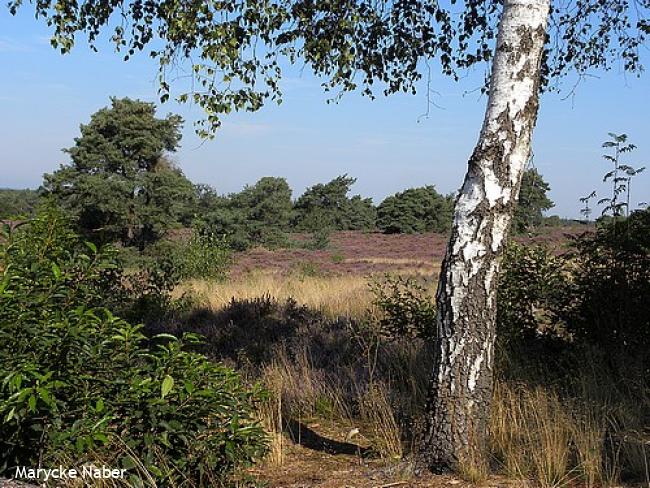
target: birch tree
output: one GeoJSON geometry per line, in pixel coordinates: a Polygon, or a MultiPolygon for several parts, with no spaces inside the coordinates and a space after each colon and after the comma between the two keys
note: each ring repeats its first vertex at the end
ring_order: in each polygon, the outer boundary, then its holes
{"type": "MultiPolygon", "coordinates": [[[[267,101],[282,101],[281,79],[284,65],[299,62],[321,77],[325,91],[338,90],[334,97],[355,89],[373,98],[378,93],[415,92],[431,64],[455,79],[465,69],[479,63],[493,63],[484,89],[488,94],[486,115],[476,146],[469,160],[466,177],[457,198],[451,236],[443,264],[437,293],[438,311],[435,366],[431,383],[424,460],[437,472],[455,468],[468,457],[480,452],[485,441],[491,394],[495,333],[495,290],[500,258],[506,241],[537,117],[540,89],[557,89],[556,80],[573,71],[578,80],[594,69],[617,67],[638,74],[641,70],[639,52],[650,30],[647,18],[650,0],[450,0],[441,3],[429,0],[31,0],[36,14],[52,28],[52,45],[64,53],[71,50],[79,34],[85,34],[92,49],[104,30],[127,61],[138,51],[145,51],[159,61],[161,102],[174,95],[181,101],[192,101],[205,109],[205,118],[196,131],[207,138],[221,125],[221,116],[235,110],[256,111],[267,101]],[[170,76],[191,81],[190,85],[170,83],[170,76]]],[[[8,6],[14,14],[21,6],[22,0],[13,0],[8,6]]]]}
{"type": "Polygon", "coordinates": [[[429,423],[426,434],[427,460],[434,469],[443,470],[478,459],[483,448],[491,402],[493,377],[492,370],[496,329],[496,278],[525,167],[530,155],[532,134],[537,119],[542,57],[551,0],[504,0],[491,74],[487,109],[477,145],[469,160],[468,170],[456,203],[451,236],[443,263],[437,293],[437,347],[427,415],[429,423]]]}

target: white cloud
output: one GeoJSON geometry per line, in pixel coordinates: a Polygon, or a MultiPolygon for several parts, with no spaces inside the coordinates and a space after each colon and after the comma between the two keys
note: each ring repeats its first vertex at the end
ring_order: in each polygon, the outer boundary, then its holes
{"type": "Polygon", "coordinates": [[[26,43],[5,37],[0,37],[0,52],[27,52],[34,51],[32,47],[26,43]]]}

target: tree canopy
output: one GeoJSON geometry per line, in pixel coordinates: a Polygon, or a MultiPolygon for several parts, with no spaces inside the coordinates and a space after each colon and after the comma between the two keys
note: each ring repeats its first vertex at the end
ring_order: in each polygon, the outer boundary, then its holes
{"type": "Polygon", "coordinates": [[[285,179],[276,177],[263,177],[255,184],[244,188],[241,192],[231,194],[227,196],[219,196],[207,186],[202,188],[202,197],[198,202],[204,202],[204,206],[201,212],[197,212],[198,224],[203,230],[219,235],[224,235],[233,248],[241,250],[253,245],[263,245],[273,247],[285,243],[292,211],[291,190],[285,179]]]}
{"type": "Polygon", "coordinates": [[[433,185],[417,188],[412,188],[388,197],[380,204],[377,210],[377,226],[383,233],[411,233],[434,232],[445,232],[450,229],[453,211],[453,198],[449,196],[443,196],[436,191],[433,185]]]}
{"type": "Polygon", "coordinates": [[[112,98],[110,107],[103,108],[91,116],[90,124],[81,125],[81,136],[75,139],[75,145],[63,151],[70,155],[71,161],[53,173],[45,175],[43,187],[45,194],[52,196],[73,216],[80,229],[93,238],[103,241],[120,241],[125,244],[142,246],[157,239],[169,228],[182,223],[189,224],[194,191],[192,183],[170,161],[166,155],[176,150],[179,144],[182,119],[174,114],[162,119],[156,118],[154,105],[136,100],[112,98]]]}
{"type": "Polygon", "coordinates": [[[38,201],[38,195],[37,191],[28,189],[23,190],[0,188],[0,219],[10,219],[31,216],[34,211],[38,201]]]}
{"type": "MultiPolygon", "coordinates": [[[[171,94],[170,70],[184,69],[193,83],[178,88],[179,101],[192,101],[205,109],[207,125],[198,131],[205,137],[220,125],[220,115],[236,110],[256,111],[269,99],[280,102],[283,60],[293,62],[299,59],[322,79],[326,90],[338,88],[343,92],[359,88],[370,97],[379,90],[385,93],[413,92],[426,71],[423,66],[435,60],[445,75],[458,77],[460,70],[491,59],[501,3],[478,0],[444,3],[421,0],[283,0],[279,1],[251,0],[212,2],[189,0],[181,4],[166,0],[134,0],[124,4],[102,1],[38,0],[33,3],[37,17],[44,19],[52,29],[51,44],[64,53],[70,51],[80,34],[86,34],[94,50],[101,33],[108,34],[117,49],[128,59],[143,50],[159,62],[161,101],[167,100],[171,94]]],[[[559,1],[553,7],[545,52],[543,72],[545,82],[571,71],[584,76],[591,68],[606,69],[621,65],[626,71],[640,72],[642,67],[639,52],[650,30],[648,18],[650,0],[579,0],[568,6],[559,1]]],[[[11,0],[9,9],[13,14],[21,7],[23,0],[11,0]]]]}
{"type": "Polygon", "coordinates": [[[550,189],[549,184],[545,181],[540,173],[534,168],[530,168],[523,173],[521,186],[518,203],[514,215],[513,224],[515,232],[524,232],[532,228],[539,227],[543,222],[543,212],[551,208],[555,205],[546,194],[550,189]]]}
{"type": "Polygon", "coordinates": [[[306,190],[295,202],[294,209],[293,224],[297,230],[310,231],[319,231],[323,229],[340,230],[369,230],[375,227],[375,211],[370,198],[363,198],[358,195],[347,197],[352,185],[356,182],[355,178],[350,177],[346,174],[337,177],[327,183],[314,185],[306,190]]]}

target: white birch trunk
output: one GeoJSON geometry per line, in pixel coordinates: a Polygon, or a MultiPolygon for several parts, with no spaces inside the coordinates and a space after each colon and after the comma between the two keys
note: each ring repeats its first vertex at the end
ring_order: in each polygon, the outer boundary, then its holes
{"type": "Polygon", "coordinates": [[[469,161],[467,174],[456,203],[452,233],[441,272],[437,295],[438,306],[436,356],[428,407],[428,424],[425,434],[424,461],[435,471],[457,470],[459,463],[470,462],[483,450],[487,432],[492,392],[496,312],[496,287],[501,255],[506,241],[524,169],[531,151],[531,139],[537,116],[541,64],[550,0],[505,0],[501,17],[490,82],[488,105],[478,143],[469,161]]]}

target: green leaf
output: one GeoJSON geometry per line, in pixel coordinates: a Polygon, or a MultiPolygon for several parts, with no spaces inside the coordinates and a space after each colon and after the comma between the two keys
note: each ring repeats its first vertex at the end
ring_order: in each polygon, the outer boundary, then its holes
{"type": "Polygon", "coordinates": [[[9,422],[14,416],[15,412],[15,407],[13,407],[9,412],[6,417],[5,420],[5,422],[9,422]]]}
{"type": "Polygon", "coordinates": [[[94,253],[97,253],[97,248],[95,244],[89,241],[84,241],[85,245],[94,253]]]}
{"type": "Polygon", "coordinates": [[[97,413],[101,413],[104,409],[104,402],[102,399],[98,399],[96,403],[95,410],[97,413]]]}
{"type": "Polygon", "coordinates": [[[82,437],[78,437],[75,442],[75,446],[78,452],[82,452],[84,449],[85,445],[85,441],[82,437]]]}
{"type": "Polygon", "coordinates": [[[167,339],[173,341],[178,341],[178,338],[175,336],[171,334],[165,333],[159,333],[161,334],[157,334],[152,338],[157,339],[167,339]]]}
{"type": "Polygon", "coordinates": [[[52,271],[54,276],[57,280],[61,278],[61,271],[59,266],[54,262],[53,262],[51,266],[52,271]]]}
{"type": "Polygon", "coordinates": [[[174,384],[174,380],[171,376],[167,375],[164,379],[161,386],[161,398],[165,398],[168,393],[172,390],[174,384]]]}
{"type": "Polygon", "coordinates": [[[104,444],[106,444],[108,440],[108,438],[105,434],[101,433],[96,433],[93,435],[93,439],[104,444]]]}
{"type": "Polygon", "coordinates": [[[7,272],[3,278],[2,282],[0,282],[0,294],[3,294],[8,284],[10,279],[10,276],[7,272]]]}

